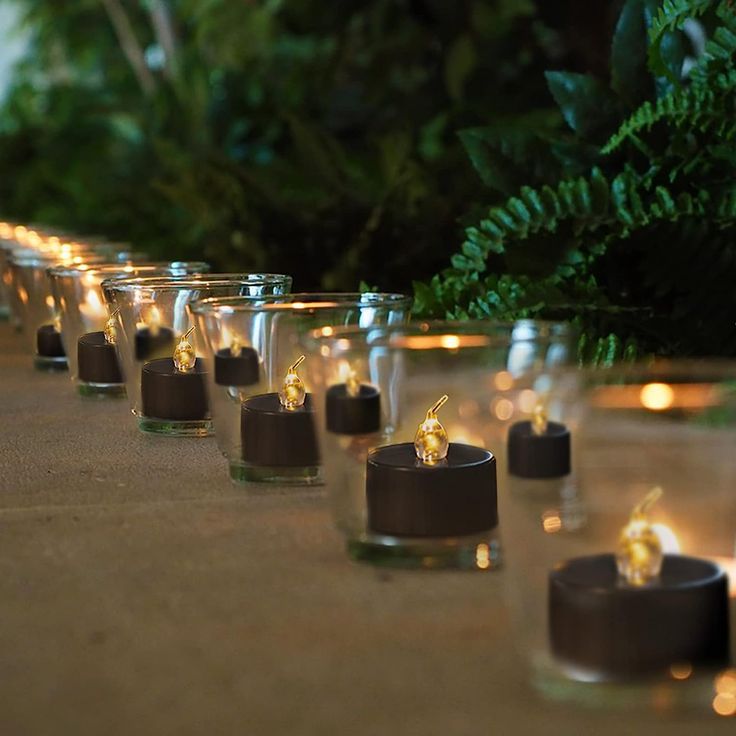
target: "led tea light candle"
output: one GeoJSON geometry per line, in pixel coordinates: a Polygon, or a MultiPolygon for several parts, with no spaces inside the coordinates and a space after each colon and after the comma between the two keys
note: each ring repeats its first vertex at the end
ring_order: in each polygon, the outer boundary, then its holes
{"type": "Polygon", "coordinates": [[[657,487],[634,509],[629,522],[621,533],[616,554],[602,554],[575,558],[560,564],[549,574],[549,633],[551,650],[557,661],[580,679],[619,680],[669,673],[673,665],[686,662],[691,668],[724,666],[729,658],[728,580],[721,567],[704,559],[674,554],[663,554],[661,540],[647,518],[648,509],[662,494],[657,487]]]}
{"type": "Polygon", "coordinates": [[[79,338],[77,348],[78,376],[85,386],[95,388],[95,395],[110,395],[125,396],[125,388],[115,346],[117,339],[116,310],[109,318],[105,324],[104,330],[88,333],[79,338]]]}
{"type": "Polygon", "coordinates": [[[196,422],[207,419],[209,413],[205,382],[205,367],[202,361],[198,361],[193,347],[188,339],[195,328],[191,327],[180,339],[174,351],[173,358],[159,358],[148,362],[143,366],[141,387],[143,414],[149,421],[151,432],[162,424],[165,432],[167,421],[188,422],[196,422]]]}
{"type": "Polygon", "coordinates": [[[542,479],[553,479],[565,477],[571,473],[571,448],[570,433],[565,425],[557,422],[549,421],[544,404],[540,402],[536,404],[531,421],[520,421],[510,426],[508,438],[508,470],[510,474],[521,478],[542,479]]]}
{"type": "Polygon", "coordinates": [[[255,395],[243,401],[241,411],[241,424],[243,459],[247,473],[244,479],[253,482],[280,477],[286,482],[317,477],[320,463],[320,455],[316,435],[313,402],[296,370],[305,359],[303,355],[289,367],[282,385],[278,392],[255,395]]]}
{"type": "Polygon", "coordinates": [[[175,342],[175,338],[173,330],[161,324],[160,312],[154,304],[144,313],[136,330],[134,340],[136,360],[144,362],[170,354],[175,342]]]}
{"type": "MultiPolygon", "coordinates": [[[[123,332],[106,341],[104,334],[112,325],[116,328],[121,326],[117,319],[112,320],[105,305],[101,284],[105,279],[119,279],[145,275],[158,276],[170,276],[205,273],[208,269],[207,263],[198,262],[179,262],[141,263],[137,262],[123,263],[85,264],[50,268],[48,274],[54,299],[59,308],[63,343],[69,348],[67,357],[71,377],[80,395],[85,396],[120,398],[125,393],[121,375],[121,368],[116,366],[119,362],[115,345],[123,332]]],[[[173,340],[166,354],[170,355],[173,348],[173,340]]],[[[116,318],[118,314],[117,308],[112,308],[116,318]]]]}
{"type": "Polygon", "coordinates": [[[220,386],[239,387],[245,387],[258,384],[260,375],[260,364],[257,351],[251,347],[243,345],[235,335],[231,340],[229,347],[219,349],[215,354],[214,362],[215,366],[215,383],[220,386]]]}
{"type": "Polygon", "coordinates": [[[381,426],[381,410],[380,393],[377,387],[361,383],[355,371],[351,367],[344,383],[334,385],[329,387],[326,394],[326,427],[328,432],[343,435],[360,435],[371,434],[379,431],[381,426]]]}
{"type": "Polygon", "coordinates": [[[549,527],[554,526],[556,531],[570,532],[580,529],[587,521],[584,506],[571,472],[571,433],[563,423],[549,421],[545,401],[538,400],[533,410],[531,420],[516,422],[510,427],[507,442],[508,490],[526,504],[529,509],[534,508],[542,525],[549,527]]]}
{"type": "Polygon", "coordinates": [[[425,420],[419,426],[413,443],[404,443],[378,447],[369,453],[367,461],[366,490],[369,531],[400,537],[458,537],[474,535],[496,527],[498,523],[496,477],[496,462],[493,454],[482,448],[460,443],[450,443],[446,432],[436,414],[449,398],[445,395],[428,410],[425,420]]]}

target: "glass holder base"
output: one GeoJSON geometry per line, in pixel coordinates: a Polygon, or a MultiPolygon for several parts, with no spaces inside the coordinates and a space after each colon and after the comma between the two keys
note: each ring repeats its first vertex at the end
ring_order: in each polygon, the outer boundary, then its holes
{"type": "Polygon", "coordinates": [[[542,698],[549,701],[571,704],[595,709],[626,710],[639,709],[654,710],[662,714],[689,711],[711,712],[711,705],[714,695],[713,679],[717,670],[685,671],[686,676],[667,678],[663,677],[634,680],[630,682],[599,682],[576,679],[559,666],[548,653],[538,651],[532,662],[532,685],[542,698]]]}
{"type": "Polygon", "coordinates": [[[126,397],[126,391],[125,384],[109,383],[96,383],[81,381],[77,380],[77,390],[80,396],[87,398],[102,398],[100,399],[110,398],[114,399],[126,397]]]}
{"type": "Polygon", "coordinates": [[[246,484],[250,483],[297,486],[310,486],[323,485],[322,466],[306,466],[284,467],[258,466],[242,462],[237,462],[230,460],[230,479],[239,484],[246,484]]]}
{"type": "Polygon", "coordinates": [[[66,356],[53,357],[38,355],[34,355],[34,366],[36,370],[50,372],[59,372],[68,370],[68,364],[66,356]]]}
{"type": "Polygon", "coordinates": [[[187,421],[161,419],[139,416],[138,419],[138,425],[140,430],[145,433],[174,437],[184,437],[201,438],[211,436],[215,433],[211,419],[199,420],[185,420],[187,421]]]}
{"type": "Polygon", "coordinates": [[[411,569],[453,569],[483,572],[493,571],[501,567],[501,546],[496,532],[492,530],[484,534],[453,538],[422,538],[400,537],[370,534],[349,538],[347,544],[347,550],[350,557],[356,561],[369,563],[381,567],[389,567],[411,569]]]}

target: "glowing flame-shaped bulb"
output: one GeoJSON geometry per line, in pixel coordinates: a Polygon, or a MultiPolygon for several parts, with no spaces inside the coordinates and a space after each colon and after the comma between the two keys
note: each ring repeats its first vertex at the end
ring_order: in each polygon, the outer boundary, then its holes
{"type": "Polygon", "coordinates": [[[181,337],[178,344],[175,349],[173,359],[175,367],[179,372],[186,373],[191,372],[194,368],[196,361],[196,357],[194,349],[188,340],[188,336],[194,331],[195,327],[192,327],[181,337]]]}
{"type": "Polygon", "coordinates": [[[159,334],[160,330],[161,318],[159,310],[154,304],[150,309],[144,323],[147,327],[151,336],[155,337],[159,334]]]}
{"type": "Polygon", "coordinates": [[[448,399],[448,395],[443,395],[427,412],[425,419],[419,426],[415,435],[414,444],[416,455],[424,464],[433,465],[445,459],[448,453],[449,443],[447,432],[437,418],[437,413],[448,399]]]}
{"type": "Polygon", "coordinates": [[[656,487],[633,509],[629,522],[620,534],[616,559],[619,574],[631,586],[641,586],[645,585],[658,577],[661,569],[663,558],[662,544],[659,537],[647,518],[647,514],[652,505],[662,496],[662,488],[656,487]]]}
{"type": "Polygon", "coordinates": [[[233,336],[230,346],[230,353],[231,357],[238,358],[241,354],[243,346],[237,336],[233,336]]]}
{"type": "Polygon", "coordinates": [[[360,389],[361,385],[356,372],[352,369],[350,369],[346,379],[346,391],[349,396],[354,398],[360,396],[360,389]]]}
{"type": "Polygon", "coordinates": [[[115,318],[119,311],[117,308],[110,316],[106,322],[104,328],[104,335],[106,344],[115,345],[117,340],[117,326],[115,318]]]}
{"type": "Polygon", "coordinates": [[[306,390],[302,381],[296,371],[297,367],[306,359],[303,354],[296,362],[289,367],[279,394],[280,403],[286,410],[295,410],[303,406],[306,398],[306,390]]]}
{"type": "Polygon", "coordinates": [[[539,401],[536,405],[533,411],[531,425],[533,433],[538,436],[541,436],[545,434],[547,430],[548,420],[546,409],[543,403],[539,401]]]}

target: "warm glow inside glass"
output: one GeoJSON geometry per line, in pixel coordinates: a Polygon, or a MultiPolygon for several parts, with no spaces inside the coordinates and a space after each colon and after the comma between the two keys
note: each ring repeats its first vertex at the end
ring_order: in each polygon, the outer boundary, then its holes
{"type": "MultiPolygon", "coordinates": [[[[281,468],[248,468],[244,462],[241,435],[241,405],[243,400],[255,395],[279,391],[288,367],[304,352],[300,346],[301,339],[315,329],[330,325],[358,325],[363,326],[401,324],[408,320],[412,298],[398,294],[376,293],[309,293],[291,295],[287,298],[260,300],[234,299],[218,299],[203,301],[192,306],[199,334],[204,336],[207,360],[212,362],[216,353],[236,346],[236,350],[251,349],[256,351],[259,368],[256,382],[240,386],[217,384],[214,372],[208,374],[212,412],[219,446],[229,462],[231,478],[235,481],[260,480],[265,482],[305,484],[321,482],[321,469],[317,467],[287,469],[281,468]]],[[[298,369],[309,392],[314,393],[317,388],[313,377],[319,357],[306,351],[306,359],[298,369]]]]}
{"type": "Polygon", "coordinates": [[[203,262],[165,262],[163,263],[150,263],[60,266],[50,269],[49,274],[54,298],[59,309],[62,334],[72,380],[77,381],[78,372],[77,357],[77,345],[80,337],[91,332],[102,331],[108,318],[108,310],[105,304],[101,284],[105,279],[126,278],[137,276],[179,276],[191,274],[204,274],[209,271],[209,265],[203,262]]]}
{"type": "Polygon", "coordinates": [[[329,492],[335,521],[347,538],[349,552],[354,558],[389,565],[490,569],[498,565],[498,531],[493,529],[472,539],[413,540],[371,534],[366,527],[366,457],[369,450],[377,446],[413,441],[417,426],[438,398],[446,394],[451,398],[441,408],[441,420],[451,442],[463,443],[490,450],[497,459],[500,516],[503,529],[502,481],[505,458],[505,434],[509,423],[528,416],[541,390],[550,391],[554,380],[546,373],[575,359],[573,334],[565,325],[524,321],[512,325],[489,322],[456,323],[429,322],[396,327],[357,330],[328,328],[314,333],[306,345],[322,358],[318,377],[321,396],[330,387],[344,382],[353,371],[361,382],[380,390],[382,419],[379,431],[369,436],[349,436],[327,432],[324,419],[319,420],[329,492]]]}
{"type": "Polygon", "coordinates": [[[14,313],[18,319],[27,350],[35,355],[36,349],[36,330],[43,325],[54,324],[58,314],[51,288],[51,283],[47,272],[50,267],[57,265],[68,265],[105,262],[108,258],[87,250],[72,250],[63,258],[55,254],[29,254],[26,250],[13,252],[9,260],[10,285],[14,296],[12,301],[14,313]]]}
{"type": "Polygon", "coordinates": [[[528,495],[522,492],[509,494],[503,512],[508,568],[506,579],[515,622],[524,654],[530,658],[533,684],[548,698],[629,707],[638,705],[658,711],[692,705],[706,709],[711,707],[713,672],[699,673],[689,662],[675,662],[652,681],[605,683],[606,675],[560,665],[551,654],[548,623],[548,575],[555,565],[570,559],[621,550],[624,529],[631,529],[632,509],[648,498],[646,516],[657,534],[664,554],[678,553],[717,561],[732,574],[733,596],[736,591],[736,363],[669,363],[652,367],[626,367],[582,373],[578,407],[570,410],[581,417],[574,458],[578,476],[578,496],[574,498],[571,518],[570,499],[528,495]]]}
{"type": "MultiPolygon", "coordinates": [[[[141,430],[169,434],[190,434],[201,436],[211,433],[211,422],[178,423],[144,416],[141,400],[141,373],[145,360],[136,349],[136,332],[153,330],[159,333],[169,329],[177,339],[191,327],[192,321],[187,307],[190,303],[202,298],[218,296],[248,296],[255,297],[289,293],[292,278],[286,275],[253,273],[249,274],[212,274],[202,277],[144,277],[103,281],[102,288],[110,312],[117,310],[118,332],[118,351],[125,380],[128,399],[133,413],[139,420],[141,430]]],[[[190,337],[198,356],[204,357],[202,331],[198,330],[190,337]]],[[[174,344],[166,354],[152,354],[148,358],[173,356],[174,344]]]]}

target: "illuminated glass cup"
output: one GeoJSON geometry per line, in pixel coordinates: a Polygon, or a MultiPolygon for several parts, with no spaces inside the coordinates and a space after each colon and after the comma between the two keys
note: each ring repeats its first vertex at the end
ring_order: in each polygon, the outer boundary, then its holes
{"type": "Polygon", "coordinates": [[[257,459],[243,440],[242,403],[255,396],[273,394],[281,389],[289,366],[303,353],[307,356],[299,369],[311,401],[320,401],[313,376],[319,361],[319,356],[301,346],[302,339],[314,330],[330,325],[358,325],[363,326],[399,324],[408,321],[412,300],[405,295],[384,293],[308,293],[268,299],[212,299],[195,303],[191,306],[200,336],[204,336],[207,359],[212,365],[217,361],[220,371],[208,373],[211,403],[219,447],[228,459],[231,479],[237,482],[255,482],[303,485],[322,483],[321,467],[318,461],[304,462],[294,453],[278,463],[257,459]],[[238,357],[233,361],[232,350],[235,342],[238,357]]]}
{"type": "MultiPolygon", "coordinates": [[[[566,405],[577,431],[574,453],[578,493],[572,513],[563,499],[540,499],[520,493],[508,493],[503,511],[509,600],[523,655],[530,660],[532,684],[545,698],[604,706],[671,711],[682,707],[725,708],[727,695],[713,691],[714,671],[726,665],[729,647],[722,634],[728,618],[727,581],[720,577],[719,567],[731,574],[732,597],[736,586],[736,363],[694,364],[672,362],[650,367],[623,367],[579,373],[578,401],[566,405]],[[663,495],[646,513],[646,523],[630,520],[635,506],[658,488],[663,495]],[[692,563],[682,556],[700,558],[692,563]]],[[[716,686],[727,689],[729,675],[721,676],[716,686]]]]}
{"type": "MultiPolygon", "coordinates": [[[[199,299],[218,296],[241,296],[262,297],[289,292],[292,280],[290,276],[275,274],[246,273],[242,274],[212,274],[201,277],[144,277],[103,281],[102,288],[110,312],[115,313],[118,325],[117,347],[132,413],[138,418],[139,428],[145,432],[183,436],[206,436],[212,433],[212,423],[209,417],[199,420],[178,420],[146,415],[142,402],[141,381],[144,364],[151,360],[172,357],[176,341],[191,327],[191,317],[187,308],[190,303],[199,299]]],[[[205,358],[203,335],[197,331],[189,338],[198,355],[205,358]]],[[[205,361],[205,370],[211,370],[205,361]]]]}
{"type": "Polygon", "coordinates": [[[47,272],[50,267],[61,265],[104,263],[109,256],[97,254],[93,251],[76,248],[65,252],[64,258],[55,252],[45,253],[22,249],[13,251],[9,259],[9,282],[13,294],[12,303],[13,313],[17,319],[28,352],[34,354],[36,368],[52,370],[67,370],[67,358],[63,355],[49,355],[39,354],[37,350],[37,330],[45,326],[58,332],[58,312],[51,289],[51,283],[47,272]]]}
{"type": "Polygon", "coordinates": [[[203,262],[177,262],[159,263],[112,264],[59,266],[49,269],[52,292],[60,317],[62,338],[72,379],[77,385],[80,394],[84,396],[124,396],[124,384],[81,380],[78,371],[78,342],[83,335],[104,330],[110,314],[105,304],[101,284],[105,279],[128,278],[136,276],[180,276],[208,273],[209,265],[203,262]]]}
{"type": "MultiPolygon", "coordinates": [[[[490,571],[500,564],[499,528],[504,529],[502,472],[505,461],[504,441],[509,422],[529,416],[540,394],[549,394],[554,382],[550,372],[574,359],[574,334],[564,325],[524,321],[512,325],[489,322],[427,323],[364,329],[328,329],[314,332],[305,343],[320,360],[317,393],[323,397],[347,384],[347,377],[353,375],[367,397],[372,390],[380,395],[380,420],[369,433],[340,428],[342,409],[325,401],[318,404],[319,424],[330,500],[336,525],[346,535],[348,552],[355,559],[382,565],[435,568],[444,567],[490,571]],[[494,494],[492,481],[456,512],[464,520],[454,533],[436,534],[382,533],[369,519],[367,490],[369,453],[383,446],[414,442],[419,424],[424,421],[428,409],[446,394],[449,398],[437,415],[447,433],[449,442],[472,447],[472,452],[489,451],[495,458],[501,526],[491,519],[479,531],[473,528],[481,523],[472,519],[474,504],[483,502],[483,493],[494,494]]],[[[460,487],[464,482],[459,475],[446,483],[460,487]]],[[[412,456],[407,467],[418,461],[412,456]]]]}

